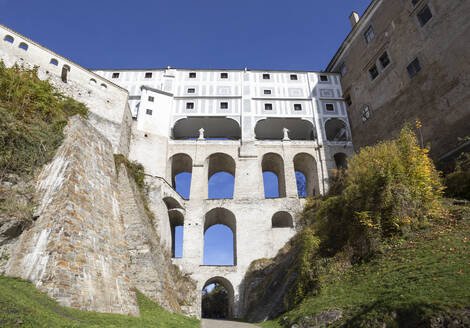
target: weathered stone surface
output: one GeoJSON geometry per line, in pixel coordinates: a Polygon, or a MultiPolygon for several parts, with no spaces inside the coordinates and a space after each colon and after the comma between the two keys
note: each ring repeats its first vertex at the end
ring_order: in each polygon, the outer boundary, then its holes
{"type": "Polygon", "coordinates": [[[72,117],[66,129],[66,139],[57,152],[52,162],[44,168],[38,179],[37,191],[38,197],[37,220],[31,229],[23,233],[15,252],[8,263],[7,275],[20,277],[32,281],[38,288],[57,300],[60,304],[85,310],[138,315],[139,312],[128,276],[129,262],[126,243],[124,239],[124,229],[119,211],[119,193],[111,143],[86,121],[78,117],[72,117]]]}
{"type": "Polygon", "coordinates": [[[301,318],[298,323],[291,325],[291,328],[320,328],[327,327],[333,323],[341,319],[343,315],[341,310],[335,309],[327,310],[315,315],[301,318]]]}

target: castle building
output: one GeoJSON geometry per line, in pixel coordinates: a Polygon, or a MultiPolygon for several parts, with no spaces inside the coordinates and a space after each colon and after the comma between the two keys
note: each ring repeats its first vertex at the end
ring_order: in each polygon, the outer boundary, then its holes
{"type": "Polygon", "coordinates": [[[425,145],[430,143],[432,156],[437,162],[453,156],[468,146],[470,142],[459,140],[470,135],[470,60],[470,44],[469,40],[470,28],[470,2],[465,0],[442,1],[438,0],[373,0],[361,18],[356,12],[350,16],[352,30],[344,41],[327,67],[326,71],[340,73],[355,149],[396,136],[405,122],[421,121],[423,126],[421,131],[425,145]]]}

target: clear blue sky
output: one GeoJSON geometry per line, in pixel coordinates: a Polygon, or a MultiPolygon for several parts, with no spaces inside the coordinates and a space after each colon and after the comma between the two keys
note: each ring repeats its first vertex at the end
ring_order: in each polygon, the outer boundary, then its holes
{"type": "Polygon", "coordinates": [[[0,22],[53,50],[88,68],[155,68],[169,66],[187,68],[240,68],[318,70],[324,69],[350,30],[349,15],[353,9],[362,14],[371,0],[293,0],[289,1],[267,0],[198,0],[133,1],[99,0],[66,1],[52,0],[43,1],[31,0],[0,0],[0,22]]]}

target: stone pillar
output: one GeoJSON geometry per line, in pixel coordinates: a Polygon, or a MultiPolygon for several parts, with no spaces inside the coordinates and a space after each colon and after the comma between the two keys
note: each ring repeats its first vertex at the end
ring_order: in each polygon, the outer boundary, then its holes
{"type": "Polygon", "coordinates": [[[203,199],[208,199],[208,169],[206,161],[206,153],[204,148],[206,143],[205,141],[199,141],[198,139],[196,146],[196,152],[193,163],[190,192],[190,200],[203,199]]]}
{"type": "Polygon", "coordinates": [[[286,197],[298,197],[297,186],[294,165],[293,159],[295,155],[291,149],[290,145],[293,141],[283,141],[283,150],[284,170],[286,189],[286,197]]]}
{"type": "Polygon", "coordinates": [[[262,174],[259,162],[257,151],[253,142],[246,143],[243,143],[240,148],[239,158],[237,162],[237,169],[235,178],[234,199],[263,199],[264,197],[262,174]]]}

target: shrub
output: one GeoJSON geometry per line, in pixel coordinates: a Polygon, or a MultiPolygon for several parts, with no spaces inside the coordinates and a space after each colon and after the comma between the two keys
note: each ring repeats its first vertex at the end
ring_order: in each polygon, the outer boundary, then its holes
{"type": "Polygon", "coordinates": [[[451,173],[446,176],[444,182],[447,188],[445,192],[447,196],[455,198],[461,198],[465,199],[470,200],[470,153],[462,153],[457,160],[454,172],[451,173]]]}

